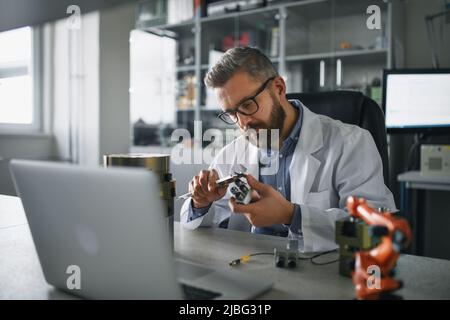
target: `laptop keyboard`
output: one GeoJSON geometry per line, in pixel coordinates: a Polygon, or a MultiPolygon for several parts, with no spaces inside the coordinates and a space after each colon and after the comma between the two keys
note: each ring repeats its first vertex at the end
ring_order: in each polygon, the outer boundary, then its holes
{"type": "Polygon", "coordinates": [[[210,300],[218,297],[222,295],[219,293],[203,289],[189,285],[185,284],[181,284],[184,295],[184,298],[190,300],[210,300]]]}

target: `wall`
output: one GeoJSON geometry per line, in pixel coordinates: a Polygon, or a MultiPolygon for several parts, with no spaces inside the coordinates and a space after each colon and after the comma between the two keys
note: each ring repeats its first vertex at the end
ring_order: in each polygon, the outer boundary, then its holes
{"type": "Polygon", "coordinates": [[[130,63],[129,54],[129,40],[130,32],[134,27],[135,18],[134,15],[134,5],[127,5],[118,7],[100,12],[100,40],[100,50],[99,54],[100,68],[100,96],[99,159],[100,163],[103,154],[116,153],[128,153],[131,141],[129,107],[129,67],[130,63]]]}
{"type": "Polygon", "coordinates": [[[9,171],[9,162],[11,158],[38,159],[46,160],[54,158],[54,142],[52,136],[43,134],[37,135],[10,135],[2,134],[0,137],[0,194],[15,195],[15,191],[12,182],[9,171]]]}
{"type": "Polygon", "coordinates": [[[43,98],[44,114],[48,119],[44,129],[55,135],[55,147],[57,155],[60,159],[84,165],[98,165],[98,129],[99,99],[98,95],[99,79],[99,64],[98,60],[99,44],[99,12],[93,12],[82,16],[80,29],[68,29],[66,20],[61,20],[43,27],[48,31],[43,36],[44,52],[44,73],[43,98]]]}
{"type": "Polygon", "coordinates": [[[83,18],[83,28],[88,31],[83,35],[81,48],[83,56],[83,79],[81,92],[83,93],[82,103],[80,104],[79,139],[79,156],[78,160],[81,165],[93,166],[97,166],[99,162],[99,134],[100,112],[100,107],[99,88],[100,84],[99,75],[99,40],[100,36],[99,29],[99,21],[100,17],[98,12],[94,12],[87,15],[83,18]]]}
{"type": "MultiPolygon", "coordinates": [[[[83,70],[82,101],[80,105],[79,158],[80,163],[84,165],[99,165],[102,161],[102,153],[125,153],[129,151],[130,140],[129,107],[129,33],[134,27],[134,4],[124,6],[116,7],[95,13],[91,13],[83,17],[83,27],[87,32],[82,35],[83,70]]],[[[9,159],[13,157],[32,159],[50,159],[63,158],[60,142],[56,145],[54,133],[59,134],[57,123],[53,125],[55,113],[54,108],[59,108],[68,101],[49,94],[49,99],[43,101],[45,111],[44,120],[44,130],[49,134],[25,135],[0,135],[0,194],[15,194],[11,181],[8,167],[9,159]]],[[[53,63],[61,62],[67,55],[56,52],[50,54],[48,47],[42,60],[47,62],[48,72],[53,73],[53,63]]],[[[55,92],[55,86],[68,82],[67,75],[61,79],[55,78],[50,82],[44,81],[47,92],[55,92]]]]}
{"type": "MultiPolygon", "coordinates": [[[[76,54],[65,58],[71,59],[75,66],[72,70],[59,61],[67,55],[63,54],[55,54],[56,72],[61,77],[62,81],[55,80],[55,87],[59,86],[71,90],[72,95],[65,95],[60,93],[61,101],[55,100],[55,109],[54,116],[67,118],[68,113],[73,113],[71,124],[73,129],[68,131],[69,125],[67,121],[55,121],[54,130],[59,152],[64,143],[69,144],[65,149],[73,149],[70,155],[74,162],[87,166],[97,166],[102,163],[102,155],[108,153],[123,153],[128,152],[130,143],[129,98],[129,34],[134,26],[134,4],[107,9],[83,15],[80,37],[76,43],[76,54]],[[72,107],[73,111],[63,107],[65,103],[72,107]],[[70,134],[72,138],[72,142],[67,141],[70,134]],[[73,77],[68,77],[70,72],[74,73],[73,77]],[[77,54],[81,55],[81,59],[77,59],[77,54]]],[[[61,153],[61,158],[67,158],[61,153]]]]}
{"type": "MultiPolygon", "coordinates": [[[[405,0],[406,8],[405,18],[406,28],[405,51],[406,55],[405,60],[406,67],[411,68],[431,68],[432,66],[431,53],[427,36],[427,31],[424,17],[430,14],[434,14],[443,11],[443,5],[444,1],[440,0],[429,0],[425,1],[421,0],[405,0]]],[[[446,18],[437,18],[435,25],[437,26],[442,25],[443,36],[441,39],[444,41],[441,49],[439,52],[439,56],[441,61],[441,67],[450,67],[450,23],[443,23],[446,18]]]]}

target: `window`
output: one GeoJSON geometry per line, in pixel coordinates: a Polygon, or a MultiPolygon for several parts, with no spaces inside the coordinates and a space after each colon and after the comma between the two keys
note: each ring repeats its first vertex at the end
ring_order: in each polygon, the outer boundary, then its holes
{"type": "Polygon", "coordinates": [[[35,101],[34,70],[33,62],[34,58],[33,39],[33,30],[29,27],[26,27],[0,33],[0,131],[5,132],[17,132],[36,131],[39,127],[39,120],[35,101]]]}

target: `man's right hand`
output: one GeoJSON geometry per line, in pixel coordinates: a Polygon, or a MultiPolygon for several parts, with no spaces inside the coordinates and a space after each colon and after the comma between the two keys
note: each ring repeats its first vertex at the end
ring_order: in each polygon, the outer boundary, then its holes
{"type": "Polygon", "coordinates": [[[195,208],[200,208],[209,206],[213,202],[220,199],[225,195],[227,190],[227,186],[221,187],[222,188],[217,187],[216,182],[219,177],[217,172],[213,169],[211,170],[204,170],[200,171],[199,175],[195,176],[191,181],[189,185],[189,190],[192,196],[193,206],[195,208]]]}

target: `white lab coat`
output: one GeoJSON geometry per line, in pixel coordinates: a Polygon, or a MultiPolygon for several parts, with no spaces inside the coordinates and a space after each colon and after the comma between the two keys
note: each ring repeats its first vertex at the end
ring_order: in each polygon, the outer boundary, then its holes
{"type": "MultiPolygon", "coordinates": [[[[371,134],[366,130],[354,125],[345,124],[322,115],[315,114],[302,105],[303,119],[301,131],[290,166],[291,202],[301,205],[302,223],[302,234],[300,251],[313,252],[335,249],[335,221],[348,215],[346,208],[346,199],[351,195],[366,198],[371,205],[396,210],[392,193],[384,184],[382,161],[371,134]]],[[[244,170],[259,179],[258,149],[241,136],[223,148],[210,165],[210,169],[216,169],[220,177],[244,170]]],[[[180,222],[185,228],[195,229],[201,226],[217,227],[224,219],[230,217],[229,228],[245,230],[245,223],[249,226],[246,231],[250,231],[250,225],[243,215],[232,213],[227,203],[232,193],[228,191],[224,197],[213,204],[205,215],[192,221],[188,221],[190,198],[185,201],[180,211],[180,222]],[[233,219],[240,222],[233,224],[233,219]]]]}

